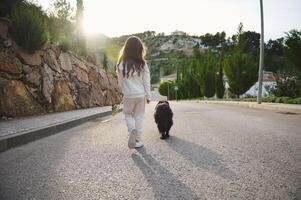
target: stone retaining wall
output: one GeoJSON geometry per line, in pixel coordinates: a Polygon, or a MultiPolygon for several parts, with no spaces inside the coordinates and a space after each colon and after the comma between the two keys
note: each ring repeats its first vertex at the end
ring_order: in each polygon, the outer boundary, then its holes
{"type": "Polygon", "coordinates": [[[48,44],[31,55],[16,45],[8,33],[8,21],[2,18],[0,21],[0,117],[15,117],[33,115],[51,112],[58,112],[90,107],[111,105],[121,102],[121,92],[118,86],[116,77],[107,73],[102,69],[84,60],[69,52],[64,52],[57,46],[52,44],[48,44]]]}

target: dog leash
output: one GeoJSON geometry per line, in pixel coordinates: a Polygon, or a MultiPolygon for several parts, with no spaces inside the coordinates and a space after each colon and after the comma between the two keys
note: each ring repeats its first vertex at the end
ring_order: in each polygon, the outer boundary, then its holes
{"type": "Polygon", "coordinates": [[[102,123],[106,123],[112,121],[115,115],[119,113],[121,110],[120,108],[123,103],[123,99],[116,107],[116,104],[113,104],[112,107],[112,117],[111,117],[107,119],[106,118],[100,122],[102,123]]]}
{"type": "Polygon", "coordinates": [[[114,116],[119,113],[121,109],[120,108],[123,103],[123,99],[117,106],[115,109],[112,105],[112,116],[114,116]]]}

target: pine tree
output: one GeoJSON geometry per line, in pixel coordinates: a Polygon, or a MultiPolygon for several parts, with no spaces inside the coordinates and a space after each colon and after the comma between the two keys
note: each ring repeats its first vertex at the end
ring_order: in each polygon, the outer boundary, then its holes
{"type": "Polygon", "coordinates": [[[202,69],[202,73],[201,77],[202,81],[202,93],[208,98],[213,97],[215,93],[215,74],[216,64],[215,57],[210,48],[209,50],[206,57],[203,68],[202,69]]]}
{"type": "Polygon", "coordinates": [[[258,62],[251,52],[250,53],[242,52],[245,48],[246,42],[245,37],[242,37],[243,33],[243,26],[241,22],[238,28],[238,31],[236,45],[232,54],[225,59],[224,68],[228,81],[229,87],[229,91],[234,94],[238,97],[248,91],[256,82],[258,78],[258,62]]]}
{"type": "MultiPolygon", "coordinates": [[[[217,73],[215,82],[216,84],[216,94],[217,98],[223,98],[225,90],[225,87],[223,77],[224,74],[223,73],[224,54],[224,51],[222,46],[222,48],[220,57],[219,66],[219,71],[217,73]]],[[[223,44],[221,45],[223,46],[223,44]]]]}
{"type": "Polygon", "coordinates": [[[77,32],[77,49],[78,53],[82,55],[86,55],[86,42],[83,29],[83,12],[84,8],[83,5],[83,0],[77,0],[76,20],[77,32]]]}
{"type": "Polygon", "coordinates": [[[103,60],[103,67],[106,72],[107,72],[108,68],[108,63],[106,53],[104,53],[103,60]]]}

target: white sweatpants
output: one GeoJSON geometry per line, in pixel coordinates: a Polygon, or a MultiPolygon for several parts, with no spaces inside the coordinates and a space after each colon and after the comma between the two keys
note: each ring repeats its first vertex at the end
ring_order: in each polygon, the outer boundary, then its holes
{"type": "Polygon", "coordinates": [[[129,134],[130,133],[131,133],[133,129],[136,129],[139,136],[141,137],[143,126],[142,128],[145,109],[145,98],[127,98],[123,100],[123,112],[125,116],[125,119],[129,134]]]}

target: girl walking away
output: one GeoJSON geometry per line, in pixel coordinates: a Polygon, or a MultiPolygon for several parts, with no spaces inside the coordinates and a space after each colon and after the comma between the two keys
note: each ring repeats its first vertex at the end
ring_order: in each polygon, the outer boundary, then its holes
{"type": "Polygon", "coordinates": [[[144,114],[145,110],[145,102],[150,103],[150,72],[147,64],[144,58],[145,54],[145,48],[143,44],[139,38],[132,36],[127,39],[121,51],[116,68],[118,76],[118,83],[122,90],[123,96],[123,111],[125,118],[126,124],[128,129],[129,137],[128,144],[129,148],[138,148],[143,147],[142,138],[143,126],[142,128],[144,114]]]}

